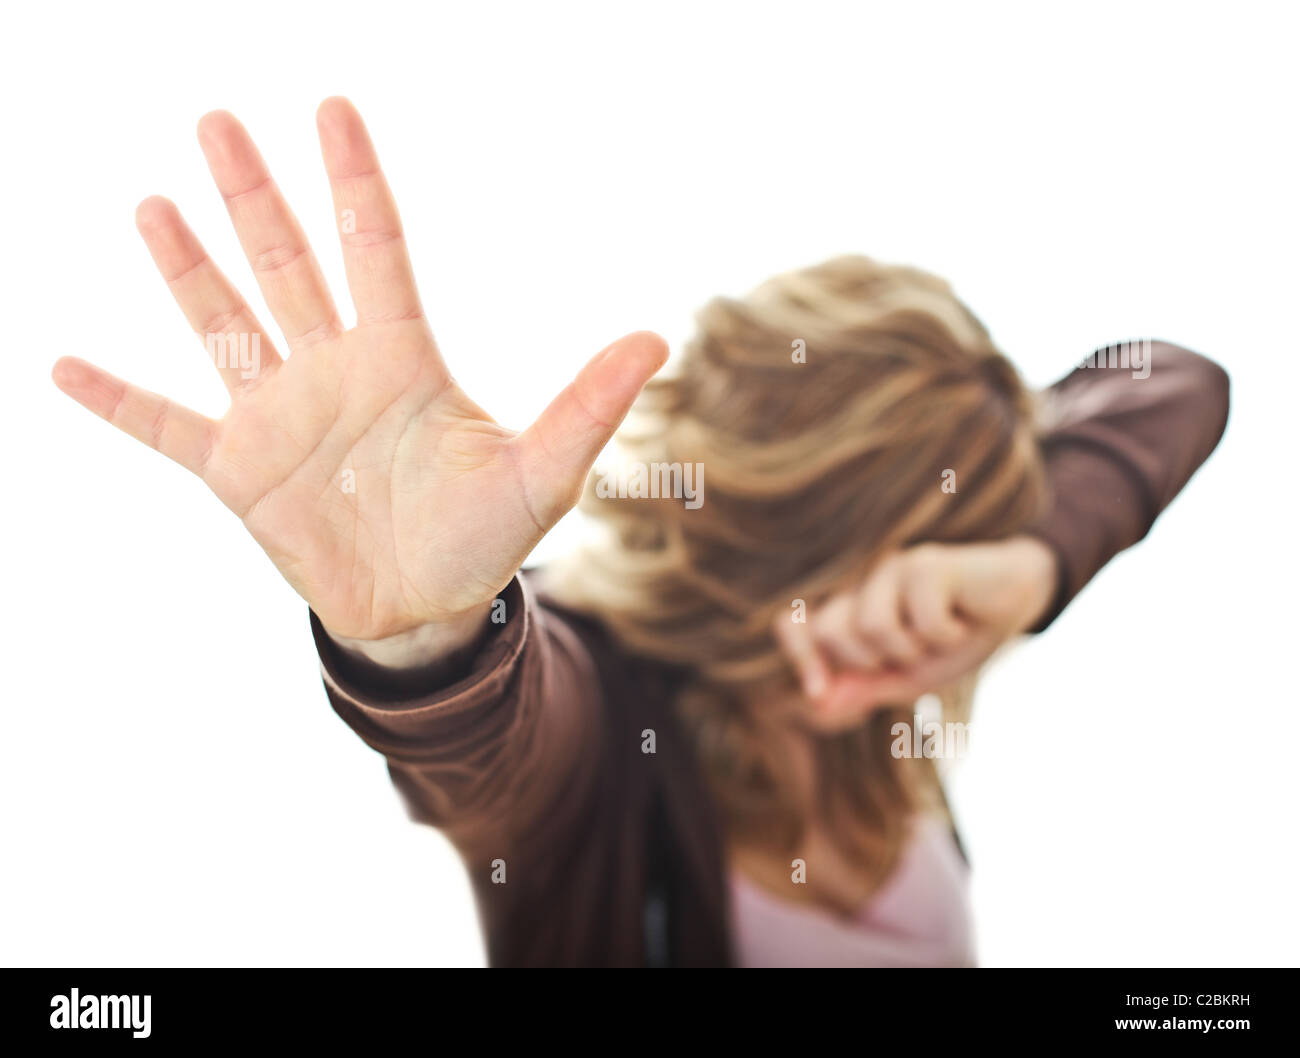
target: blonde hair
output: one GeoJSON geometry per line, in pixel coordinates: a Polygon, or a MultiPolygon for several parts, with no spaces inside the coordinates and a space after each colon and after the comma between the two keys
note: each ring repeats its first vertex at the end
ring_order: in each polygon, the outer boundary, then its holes
{"type": "MultiPolygon", "coordinates": [[[[811,604],[866,573],[887,551],[924,541],[957,542],[999,539],[1023,529],[1042,503],[1042,471],[1030,395],[985,329],[941,278],[853,255],[778,276],[742,299],[718,298],[704,308],[674,373],[649,384],[620,440],[641,464],[699,464],[704,470],[703,504],[694,509],[680,497],[599,499],[593,475],[582,508],[607,523],[608,536],[553,572],[548,589],[565,605],[596,615],[627,650],[680,666],[692,674],[677,703],[696,739],[698,753],[734,840],[789,851],[804,832],[788,761],[753,712],[753,702],[795,689],[793,671],[772,636],[774,620],[800,598],[811,604]],[[947,471],[955,472],[956,493],[940,488],[947,471]]],[[[817,740],[819,797],[838,848],[877,880],[884,880],[896,861],[908,818],[938,787],[930,762],[893,759],[888,731],[901,715],[910,721],[913,702],[899,702],[844,734],[817,740]]],[[[950,711],[967,707],[970,694],[953,692],[944,697],[950,711]]]]}

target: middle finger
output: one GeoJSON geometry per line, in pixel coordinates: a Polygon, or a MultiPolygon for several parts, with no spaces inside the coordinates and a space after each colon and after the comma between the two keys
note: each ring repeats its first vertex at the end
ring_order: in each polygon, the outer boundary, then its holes
{"type": "Polygon", "coordinates": [[[340,333],[343,327],[320,269],[298,221],[278,189],[252,139],[234,116],[219,110],[205,116],[199,123],[199,139],[211,172],[227,206],[235,230],[268,304],[291,349],[340,333]]]}

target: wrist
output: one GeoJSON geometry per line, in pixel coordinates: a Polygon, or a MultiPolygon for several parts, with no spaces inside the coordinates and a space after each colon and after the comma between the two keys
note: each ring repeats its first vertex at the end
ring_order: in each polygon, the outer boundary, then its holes
{"type": "Polygon", "coordinates": [[[357,638],[338,635],[322,624],[330,640],[348,660],[367,668],[395,674],[418,672],[437,667],[476,644],[486,623],[493,602],[489,601],[466,612],[447,619],[423,624],[402,632],[376,639],[357,638]]]}
{"type": "Polygon", "coordinates": [[[1015,557],[1016,566],[1020,570],[1025,594],[1023,617],[1017,630],[1022,632],[1035,628],[1047,614],[1056,597],[1060,574],[1059,559],[1052,547],[1036,536],[1024,534],[1010,538],[1004,544],[1015,557]]]}

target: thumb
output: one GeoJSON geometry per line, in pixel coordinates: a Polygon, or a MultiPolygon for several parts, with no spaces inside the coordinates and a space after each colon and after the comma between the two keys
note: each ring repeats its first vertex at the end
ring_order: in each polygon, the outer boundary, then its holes
{"type": "Polygon", "coordinates": [[[658,334],[642,331],[623,337],[595,356],[543,412],[536,422],[518,437],[521,464],[540,516],[556,520],[576,502],[591,466],[628,411],[645,384],[662,367],[668,356],[668,346],[658,334]]]}
{"type": "Polygon", "coordinates": [[[815,702],[825,694],[831,683],[831,673],[812,630],[807,623],[796,623],[786,613],[779,613],[774,620],[773,628],[777,641],[788,659],[795,668],[806,696],[815,702]]]}

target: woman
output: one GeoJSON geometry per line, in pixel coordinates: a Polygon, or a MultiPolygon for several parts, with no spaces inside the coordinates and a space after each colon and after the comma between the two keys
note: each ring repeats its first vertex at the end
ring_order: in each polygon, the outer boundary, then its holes
{"type": "Polygon", "coordinates": [[[596,457],[667,355],[656,335],[632,334],[598,354],[525,432],[500,428],[451,379],[421,310],[395,207],[358,114],[336,98],[317,114],[358,325],[345,332],[303,235],[242,126],[221,112],[200,122],[200,142],[291,357],[284,359],[168,201],[150,198],[138,210],[139,229],[184,312],[211,349],[257,349],[259,356],[217,356],[233,405],[219,424],[69,358],[55,365],[55,382],[83,405],[200,475],[244,523],[307,603],[333,707],[387,762],[416,816],[445,830],[470,869],[494,965],[970,964],[964,863],[931,758],[900,752],[894,729],[930,690],[960,719],[977,666],[1013,634],[1043,628],[1111,556],[1139,539],[1216,444],[1227,418],[1227,375],[1206,359],[1162,342],[1132,347],[1132,364],[1079,368],[1037,402],[945,283],[922,273],[850,257],[778,278],[744,300],[710,304],[675,376],[650,385],[632,447],[634,478],[658,475],[665,489],[590,487],[589,504],[610,526],[606,540],[556,570],[519,575],[519,566],[547,530],[579,499],[596,457]]]}

